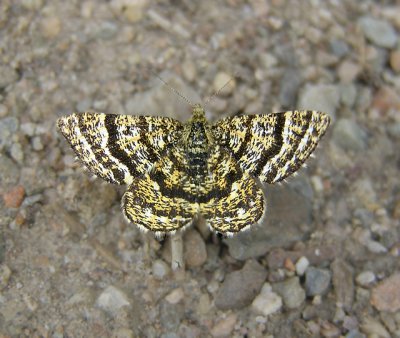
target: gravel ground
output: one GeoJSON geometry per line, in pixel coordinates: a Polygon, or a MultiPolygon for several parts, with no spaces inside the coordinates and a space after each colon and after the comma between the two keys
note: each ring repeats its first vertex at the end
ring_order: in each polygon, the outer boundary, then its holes
{"type": "Polygon", "coordinates": [[[163,1],[137,0],[86,1],[4,0],[0,1],[0,277],[0,337],[349,337],[400,337],[400,181],[399,177],[400,159],[400,6],[397,1],[307,0],[295,2],[287,0],[163,1]],[[66,113],[89,110],[127,114],[147,114],[171,116],[184,121],[190,117],[190,106],[157,79],[159,75],[193,102],[203,102],[230,77],[236,79],[206,107],[211,120],[241,112],[260,113],[299,108],[318,109],[330,113],[333,123],[307,168],[283,185],[265,187],[270,211],[264,224],[229,240],[210,234],[201,223],[184,233],[186,273],[176,277],[170,270],[170,241],[145,238],[135,227],[124,222],[119,205],[124,189],[90,178],[75,161],[72,151],[54,126],[57,118],[66,113]]]}

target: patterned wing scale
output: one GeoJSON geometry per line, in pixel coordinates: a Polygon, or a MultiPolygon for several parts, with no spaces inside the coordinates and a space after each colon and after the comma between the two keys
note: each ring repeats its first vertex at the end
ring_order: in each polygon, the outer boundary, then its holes
{"type": "Polygon", "coordinates": [[[129,187],[122,200],[122,208],[126,217],[133,223],[138,225],[140,228],[158,232],[171,232],[190,224],[199,211],[198,205],[196,202],[196,189],[192,179],[188,176],[187,169],[187,161],[181,148],[177,146],[173,148],[155,164],[151,171],[143,176],[135,179],[129,187]]]}
{"type": "Polygon", "coordinates": [[[187,161],[181,148],[174,148],[158,162],[150,173],[134,180],[123,197],[122,207],[125,215],[132,223],[137,224],[140,228],[158,232],[168,232],[176,230],[190,224],[195,215],[201,214],[215,231],[223,233],[235,233],[252,224],[256,223],[262,216],[264,212],[264,200],[263,193],[253,178],[241,170],[229,154],[217,148],[212,152],[207,164],[207,175],[201,184],[196,184],[195,177],[190,175],[187,161]]]}
{"type": "Polygon", "coordinates": [[[58,127],[70,144],[78,157],[92,173],[112,183],[121,184],[130,184],[137,177],[151,170],[153,165],[163,154],[168,146],[179,138],[179,132],[183,127],[180,122],[170,118],[118,115],[94,113],[84,113],[82,114],[74,114],[62,117],[58,121],[58,127]]]}
{"type": "Polygon", "coordinates": [[[260,221],[265,212],[264,196],[262,191],[255,180],[246,172],[241,169],[233,158],[225,151],[217,147],[208,159],[208,169],[209,175],[201,188],[199,192],[202,197],[200,201],[200,212],[212,229],[218,232],[228,234],[236,233],[260,221]]]}
{"type": "Polygon", "coordinates": [[[127,219],[144,230],[150,230],[156,232],[172,232],[191,224],[192,220],[198,213],[198,208],[196,204],[188,202],[184,196],[174,196],[166,194],[161,190],[159,182],[155,181],[147,173],[139,178],[135,178],[124,195],[122,201],[122,208],[127,219]]]}
{"type": "Polygon", "coordinates": [[[281,181],[299,169],[304,162],[310,155],[325,132],[330,122],[329,116],[323,113],[314,111],[289,111],[281,113],[265,115],[249,115],[225,118],[217,122],[213,127],[213,133],[217,143],[228,149],[238,162],[242,169],[259,178],[262,182],[273,183],[281,181]]]}

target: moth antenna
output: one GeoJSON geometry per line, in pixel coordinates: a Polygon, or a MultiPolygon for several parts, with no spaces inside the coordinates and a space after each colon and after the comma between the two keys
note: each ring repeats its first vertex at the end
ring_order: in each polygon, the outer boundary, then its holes
{"type": "Polygon", "coordinates": [[[171,90],[182,99],[191,106],[193,107],[194,105],[191,101],[182,94],[175,88],[170,85],[163,79],[157,74],[155,73],[153,73],[159,80],[171,90]]]}
{"type": "Polygon", "coordinates": [[[233,76],[227,81],[226,82],[223,86],[216,91],[210,96],[206,99],[204,103],[204,107],[206,107],[214,98],[218,96],[223,89],[230,83],[234,80],[237,75],[237,72],[235,72],[233,76]]]}

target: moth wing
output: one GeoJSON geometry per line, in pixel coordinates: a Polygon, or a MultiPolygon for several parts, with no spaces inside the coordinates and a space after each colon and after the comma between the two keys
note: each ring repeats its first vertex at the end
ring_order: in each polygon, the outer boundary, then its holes
{"type": "Polygon", "coordinates": [[[159,117],[137,116],[107,114],[97,113],[85,113],[79,114],[75,113],[70,115],[59,118],[57,122],[58,128],[70,144],[80,161],[94,174],[112,183],[121,184],[130,184],[134,178],[150,171],[154,164],[163,154],[170,144],[174,143],[179,137],[179,132],[183,128],[180,122],[171,118],[159,117]]]}
{"type": "Polygon", "coordinates": [[[263,192],[254,178],[247,172],[241,169],[233,157],[229,153],[217,146],[214,152],[211,153],[207,163],[209,175],[200,187],[199,194],[199,202],[200,212],[205,219],[212,230],[229,235],[239,232],[256,223],[258,223],[265,213],[266,207],[263,192]]]}
{"type": "Polygon", "coordinates": [[[128,220],[143,230],[149,230],[159,233],[170,233],[179,230],[192,223],[193,218],[199,213],[199,205],[197,201],[197,189],[192,177],[188,173],[188,163],[183,151],[180,147],[172,147],[154,166],[150,172],[135,178],[124,195],[122,201],[122,208],[124,213],[128,220]]]}
{"type": "Polygon", "coordinates": [[[266,183],[273,183],[281,181],[297,171],[314,150],[319,141],[324,134],[330,122],[329,116],[322,112],[302,110],[304,111],[293,111],[264,115],[247,115],[224,118],[216,123],[212,129],[216,142],[228,150],[237,161],[242,169],[266,183]]]}

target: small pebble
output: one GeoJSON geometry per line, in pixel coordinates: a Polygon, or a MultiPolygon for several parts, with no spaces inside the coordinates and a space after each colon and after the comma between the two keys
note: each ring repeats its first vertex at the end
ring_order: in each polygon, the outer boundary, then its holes
{"type": "Polygon", "coordinates": [[[330,338],[339,337],[341,332],[340,333],[340,329],[333,324],[329,322],[326,321],[322,323],[321,328],[321,336],[325,338],[330,338]]]}
{"type": "Polygon", "coordinates": [[[41,21],[41,25],[40,27],[42,35],[46,38],[54,38],[60,33],[61,29],[61,21],[58,17],[54,16],[50,16],[50,17],[43,18],[41,21]]]}
{"type": "Polygon", "coordinates": [[[345,60],[339,66],[337,71],[339,78],[341,82],[347,84],[353,82],[361,72],[361,66],[353,62],[345,60]]]}
{"type": "Polygon", "coordinates": [[[376,277],[374,273],[371,271],[363,271],[365,272],[361,272],[356,278],[356,281],[358,285],[365,287],[367,287],[374,283],[376,281],[376,277]]]}
{"type": "Polygon", "coordinates": [[[330,43],[330,47],[333,53],[338,57],[342,57],[348,54],[350,50],[349,46],[348,45],[345,41],[337,39],[331,39],[329,43],[330,43]]]}
{"type": "Polygon", "coordinates": [[[365,131],[354,121],[346,118],[342,118],[337,120],[333,130],[333,139],[335,143],[345,150],[351,150],[356,152],[363,150],[367,147],[367,135],[365,131]]]}
{"type": "Polygon", "coordinates": [[[1,179],[1,183],[3,186],[3,190],[6,186],[9,190],[9,188],[13,188],[17,183],[19,179],[20,173],[18,166],[7,156],[1,153],[0,154],[0,167],[1,179]]]}
{"type": "Polygon", "coordinates": [[[315,85],[307,85],[302,93],[301,93],[299,101],[299,109],[311,109],[326,112],[330,114],[335,115],[336,110],[339,106],[340,100],[340,94],[338,86],[334,85],[320,84],[315,85]]]}
{"type": "Polygon", "coordinates": [[[209,105],[212,111],[217,112],[224,112],[226,109],[228,104],[227,100],[226,100],[218,96],[213,98],[209,105]]]}
{"type": "Polygon", "coordinates": [[[171,331],[176,331],[182,319],[185,314],[185,309],[183,304],[172,304],[166,301],[161,302],[160,311],[159,315],[160,323],[164,329],[171,331]]]}
{"type": "Polygon", "coordinates": [[[207,253],[206,246],[204,240],[197,230],[193,229],[190,229],[184,233],[184,254],[185,262],[188,267],[197,267],[202,266],[206,262],[207,258],[207,253]]]}
{"type": "Polygon", "coordinates": [[[208,313],[209,312],[212,305],[211,304],[210,295],[209,297],[208,293],[204,293],[200,295],[196,308],[197,312],[203,315],[208,313]]]}
{"type": "Polygon", "coordinates": [[[397,273],[389,277],[384,280],[375,287],[373,288],[371,296],[371,304],[380,311],[384,311],[393,312],[400,310],[400,273],[397,273]]]}
{"type": "Polygon", "coordinates": [[[20,127],[21,131],[27,136],[31,137],[35,135],[37,129],[37,125],[35,123],[29,122],[25,122],[27,123],[22,123],[20,127]]]}
{"type": "Polygon", "coordinates": [[[17,143],[13,143],[10,148],[10,154],[11,156],[17,163],[22,164],[22,163],[24,159],[24,154],[23,149],[21,144],[16,142],[17,143]]]}
{"type": "Polygon", "coordinates": [[[232,272],[226,275],[225,279],[218,291],[215,298],[215,304],[217,308],[222,310],[235,309],[239,309],[249,305],[254,299],[259,292],[266,279],[267,273],[264,267],[254,260],[248,260],[242,269],[237,271],[232,272]]]}
{"type": "Polygon", "coordinates": [[[320,193],[322,193],[324,189],[324,185],[321,177],[319,176],[315,176],[315,175],[311,177],[311,183],[313,187],[315,192],[320,193]]]}
{"type": "Polygon", "coordinates": [[[3,199],[6,207],[11,208],[18,208],[22,203],[24,199],[25,195],[25,190],[23,186],[17,186],[3,194],[3,199]]]}
{"type": "Polygon", "coordinates": [[[396,50],[392,52],[391,51],[390,58],[390,65],[392,69],[396,72],[400,72],[400,50],[396,50]]]}
{"type": "Polygon", "coordinates": [[[155,278],[160,280],[163,279],[169,274],[170,270],[169,265],[165,262],[162,260],[158,259],[153,262],[152,269],[153,275],[155,278]]]}
{"type": "Polygon", "coordinates": [[[38,202],[42,201],[43,197],[43,195],[39,193],[39,194],[32,195],[24,198],[24,200],[22,204],[23,207],[31,206],[38,202]]]}
{"type": "Polygon", "coordinates": [[[35,300],[29,295],[25,295],[27,294],[23,295],[23,299],[25,304],[29,310],[29,311],[34,312],[38,308],[38,304],[36,300],[35,300]]]}
{"type": "Polygon", "coordinates": [[[233,313],[230,314],[224,318],[219,320],[214,326],[211,330],[211,335],[214,337],[228,337],[232,332],[237,321],[237,315],[233,313]]]}
{"type": "Polygon", "coordinates": [[[260,294],[256,297],[252,303],[252,307],[255,312],[263,316],[267,316],[278,311],[282,308],[282,298],[277,294],[272,291],[272,287],[269,283],[265,283],[262,288],[260,294]]]}
{"type": "Polygon", "coordinates": [[[121,308],[125,306],[130,306],[130,302],[128,298],[124,292],[113,286],[108,286],[100,295],[97,299],[96,303],[98,307],[111,314],[115,313],[121,308]]]}
{"type": "Polygon", "coordinates": [[[298,276],[303,276],[306,270],[310,264],[310,263],[307,258],[308,257],[303,256],[296,262],[295,266],[296,268],[296,272],[298,276]]]}
{"type": "Polygon", "coordinates": [[[373,240],[368,240],[364,243],[370,252],[371,252],[379,254],[380,253],[384,253],[388,252],[388,250],[384,245],[377,241],[373,240]]]}
{"type": "Polygon", "coordinates": [[[43,144],[40,136],[37,136],[33,138],[31,142],[32,142],[32,148],[36,151],[40,151],[44,149],[44,145],[43,144]]]}
{"type": "Polygon", "coordinates": [[[351,83],[352,84],[344,84],[340,85],[340,90],[341,102],[348,107],[353,107],[356,101],[357,97],[357,88],[355,84],[351,83]]]}
{"type": "Polygon", "coordinates": [[[343,319],[343,327],[347,330],[354,330],[358,328],[359,324],[357,319],[355,318],[357,317],[349,316],[345,316],[343,319]]]}
{"type": "Polygon", "coordinates": [[[290,272],[296,271],[295,270],[295,266],[292,260],[288,257],[286,257],[284,261],[284,268],[290,272]]]}
{"type": "Polygon", "coordinates": [[[274,67],[278,64],[278,60],[273,54],[269,53],[263,53],[259,55],[260,62],[264,69],[269,70],[269,69],[274,67]]]}
{"type": "Polygon", "coordinates": [[[305,300],[306,294],[304,290],[301,286],[298,277],[292,277],[284,281],[273,284],[272,287],[273,291],[277,293],[281,296],[286,307],[290,309],[295,309],[299,307],[305,300]]]}
{"type": "Polygon", "coordinates": [[[222,72],[219,72],[215,77],[214,79],[213,86],[215,92],[219,92],[220,95],[227,95],[225,96],[232,94],[236,86],[236,82],[234,78],[230,75],[226,73],[222,72]]]}
{"type": "Polygon", "coordinates": [[[346,315],[346,314],[342,307],[337,305],[335,313],[333,320],[335,323],[343,321],[346,315]]]}
{"type": "Polygon", "coordinates": [[[332,281],[334,289],[336,296],[336,302],[342,304],[345,310],[351,309],[353,304],[354,296],[353,268],[349,264],[342,260],[337,258],[331,265],[332,275],[332,281]]]}
{"type": "Polygon", "coordinates": [[[398,40],[398,38],[395,30],[389,22],[371,17],[363,17],[359,20],[359,24],[363,32],[367,39],[377,46],[387,48],[391,48],[395,46],[398,40]]]}
{"type": "Polygon", "coordinates": [[[187,81],[192,82],[196,79],[197,73],[196,64],[191,60],[187,60],[183,62],[182,67],[182,72],[184,77],[187,81]]]}
{"type": "Polygon", "coordinates": [[[380,114],[385,114],[389,111],[393,109],[400,110],[400,99],[396,92],[393,88],[386,86],[382,86],[376,93],[373,99],[372,106],[373,109],[375,110],[380,114]]]}
{"type": "Polygon", "coordinates": [[[5,146],[10,146],[14,145],[12,136],[16,133],[19,127],[19,121],[16,117],[10,116],[11,117],[6,117],[0,120],[0,149],[5,146]]]}
{"type": "Polygon", "coordinates": [[[108,106],[108,102],[105,100],[96,100],[94,101],[93,102],[93,108],[98,111],[106,111],[106,110],[108,106]]]}
{"type": "Polygon", "coordinates": [[[180,302],[184,297],[184,293],[182,288],[177,288],[173,290],[164,298],[171,304],[176,304],[180,302]]]}
{"type": "Polygon", "coordinates": [[[391,338],[391,336],[384,326],[384,325],[374,318],[369,316],[364,316],[362,324],[361,322],[360,328],[363,333],[367,334],[368,337],[385,338],[391,338]]]}
{"type": "Polygon", "coordinates": [[[307,296],[312,296],[324,294],[328,289],[330,284],[331,278],[331,273],[329,270],[316,268],[310,266],[306,271],[306,277],[305,284],[306,292],[307,296]]]}

